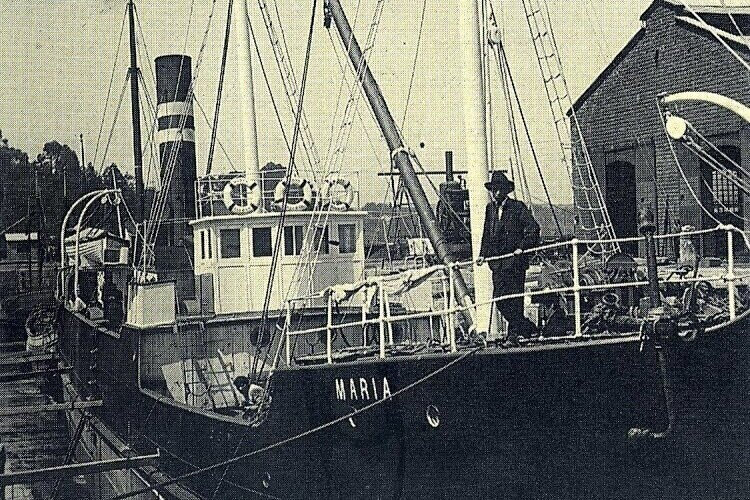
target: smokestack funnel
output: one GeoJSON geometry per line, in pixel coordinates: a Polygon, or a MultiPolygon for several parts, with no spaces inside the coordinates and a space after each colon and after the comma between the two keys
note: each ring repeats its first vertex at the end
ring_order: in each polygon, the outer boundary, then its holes
{"type": "Polygon", "coordinates": [[[156,71],[157,111],[158,123],[157,141],[159,145],[161,163],[160,168],[163,189],[168,189],[167,203],[163,218],[182,221],[163,224],[164,235],[167,239],[164,243],[169,246],[182,245],[192,235],[185,220],[195,218],[195,201],[194,184],[196,177],[195,130],[192,98],[188,98],[189,91],[192,79],[191,60],[190,56],[177,54],[157,57],[155,61],[156,71]],[[176,158],[170,184],[164,185],[166,171],[172,158],[176,158]]]}
{"type": "Polygon", "coordinates": [[[451,182],[454,180],[453,169],[453,151],[449,150],[445,152],[445,166],[446,182],[451,182]]]}
{"type": "MultiPolygon", "coordinates": [[[[195,145],[195,125],[193,117],[193,100],[189,97],[191,84],[193,77],[191,68],[192,62],[189,56],[179,54],[156,57],[156,94],[158,126],[156,136],[159,147],[161,181],[161,189],[166,191],[166,204],[162,218],[162,226],[156,241],[156,267],[163,270],[189,268],[193,251],[193,233],[187,221],[195,218],[195,182],[196,178],[195,145]],[[173,168],[170,183],[166,183],[166,172],[168,168],[173,168]]],[[[186,290],[192,286],[192,280],[184,285],[186,290]]],[[[178,287],[183,287],[178,278],[178,287]]]]}

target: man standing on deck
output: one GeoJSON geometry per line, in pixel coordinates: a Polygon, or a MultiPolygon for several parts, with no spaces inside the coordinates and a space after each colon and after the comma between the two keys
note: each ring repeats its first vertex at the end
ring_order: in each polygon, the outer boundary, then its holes
{"type": "MultiPolygon", "coordinates": [[[[502,259],[492,259],[488,261],[493,276],[493,297],[524,292],[525,275],[529,265],[529,256],[521,252],[539,244],[540,228],[528,207],[523,202],[507,197],[514,189],[514,183],[502,172],[497,171],[492,173],[490,182],[485,183],[485,187],[489,190],[492,200],[486,207],[481,247],[477,264],[481,265],[485,259],[510,254],[515,255],[502,259]]],[[[537,328],[524,315],[523,297],[495,301],[496,307],[508,323],[508,333],[502,347],[518,347],[518,335],[531,336],[537,335],[537,328]]]]}

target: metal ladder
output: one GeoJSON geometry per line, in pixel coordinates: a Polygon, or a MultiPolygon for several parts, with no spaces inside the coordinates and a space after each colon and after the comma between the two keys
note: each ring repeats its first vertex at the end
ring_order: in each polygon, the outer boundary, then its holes
{"type": "MultiPolygon", "coordinates": [[[[556,132],[561,147],[562,157],[574,190],[574,203],[583,237],[590,240],[612,240],[616,237],[603,195],[592,164],[573,105],[568,85],[564,75],[557,44],[552,29],[548,6],[546,0],[523,0],[523,6],[553,118],[556,132]],[[570,112],[569,122],[567,116],[570,112]]],[[[588,245],[589,252],[599,255],[603,258],[620,251],[619,242],[608,242],[588,245]]]]}
{"type": "MultiPolygon", "coordinates": [[[[299,91],[295,74],[290,61],[289,53],[275,0],[258,0],[258,4],[261,11],[263,20],[267,30],[292,114],[296,113],[299,97],[299,91]],[[276,25],[281,29],[281,35],[277,32],[276,25]],[[271,6],[276,15],[272,17],[271,6]]],[[[300,118],[300,135],[315,181],[321,160],[309,127],[308,120],[303,108],[300,118]]]]}

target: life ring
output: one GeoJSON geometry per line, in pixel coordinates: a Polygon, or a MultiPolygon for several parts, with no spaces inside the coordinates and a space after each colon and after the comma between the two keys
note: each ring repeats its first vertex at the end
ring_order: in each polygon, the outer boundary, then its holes
{"type": "Polygon", "coordinates": [[[322,198],[327,201],[332,208],[344,211],[350,209],[354,200],[354,192],[352,184],[346,179],[336,177],[327,179],[325,183],[325,189],[322,198]],[[335,185],[341,186],[344,190],[342,194],[334,198],[331,193],[335,185]]]}
{"type": "Polygon", "coordinates": [[[234,214],[246,214],[254,212],[259,207],[261,198],[261,191],[257,182],[248,182],[244,177],[237,177],[229,181],[225,186],[223,190],[223,201],[227,209],[234,214]],[[233,197],[234,189],[243,185],[246,187],[247,197],[247,204],[243,205],[236,204],[233,197]]]}
{"type": "MultiPolygon", "coordinates": [[[[313,190],[310,182],[303,178],[294,177],[289,180],[289,185],[302,191],[302,197],[297,203],[287,203],[287,209],[294,210],[309,210],[312,206],[313,190]]],[[[276,206],[280,208],[283,204],[286,195],[287,187],[287,181],[282,179],[276,186],[274,192],[274,202],[276,206]]]]}

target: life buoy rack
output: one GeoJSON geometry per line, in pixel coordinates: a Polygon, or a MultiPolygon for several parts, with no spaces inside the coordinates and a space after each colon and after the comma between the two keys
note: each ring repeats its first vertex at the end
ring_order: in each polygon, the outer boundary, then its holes
{"type": "Polygon", "coordinates": [[[354,200],[354,191],[351,182],[343,178],[336,177],[330,178],[325,181],[324,192],[322,197],[332,208],[344,211],[350,209],[354,200]],[[333,188],[337,185],[343,187],[343,193],[335,197],[332,196],[333,188]]]}
{"type": "Polygon", "coordinates": [[[261,199],[261,192],[260,187],[256,181],[250,182],[242,177],[237,177],[229,181],[225,186],[223,190],[223,201],[226,208],[231,212],[235,214],[246,214],[254,212],[259,207],[261,199]],[[233,196],[235,188],[245,185],[247,194],[247,202],[244,206],[236,204],[233,196]]]}
{"type": "Polygon", "coordinates": [[[278,209],[282,206],[286,195],[288,185],[292,187],[301,190],[302,194],[302,198],[296,203],[287,203],[287,209],[292,210],[307,210],[312,207],[313,191],[311,183],[304,178],[294,177],[290,179],[288,184],[286,180],[281,180],[276,186],[274,192],[274,203],[278,209]]]}

